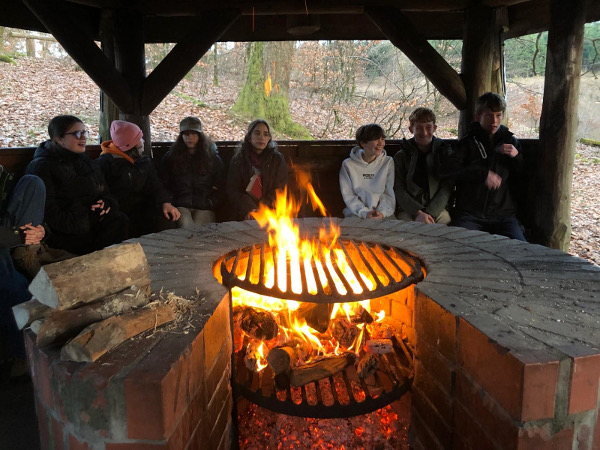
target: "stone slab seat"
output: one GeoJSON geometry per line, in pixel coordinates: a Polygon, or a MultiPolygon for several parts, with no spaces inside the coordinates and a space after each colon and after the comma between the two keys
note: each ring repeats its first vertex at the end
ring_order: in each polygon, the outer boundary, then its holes
{"type": "MultiPolygon", "coordinates": [[[[426,267],[427,277],[415,287],[414,309],[416,373],[412,396],[411,433],[416,448],[448,448],[459,443],[477,448],[536,448],[537,442],[570,446],[573,440],[599,444],[598,387],[600,376],[600,267],[559,251],[464,229],[399,221],[367,221],[353,218],[333,221],[341,226],[342,238],[378,242],[401,248],[419,256],[426,267]]],[[[121,449],[141,442],[172,449],[203,443],[202,448],[227,448],[231,431],[232,396],[230,382],[231,333],[227,290],[213,277],[213,262],[221,255],[247,245],[266,241],[266,233],[253,221],[202,225],[148,235],[136,240],[144,247],[150,266],[153,291],[171,292],[195,301],[193,316],[174,328],[147,333],[125,343],[90,365],[58,362],[58,349],[36,349],[31,332],[25,333],[35,386],[38,412],[42,440],[70,440],[121,449]]],[[[314,235],[325,219],[297,220],[303,231],[314,235]]]]}

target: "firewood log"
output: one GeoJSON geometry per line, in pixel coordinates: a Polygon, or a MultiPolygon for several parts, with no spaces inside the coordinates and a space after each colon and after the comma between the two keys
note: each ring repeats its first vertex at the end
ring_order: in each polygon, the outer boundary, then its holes
{"type": "Polygon", "coordinates": [[[13,314],[17,325],[18,329],[22,329],[29,325],[36,320],[44,317],[53,310],[52,308],[39,302],[34,296],[31,300],[18,304],[12,307],[13,314]]]}
{"type": "Polygon", "coordinates": [[[394,330],[392,326],[386,321],[376,322],[372,323],[369,327],[370,335],[372,339],[390,339],[394,334],[394,330]]]}
{"type": "Polygon", "coordinates": [[[43,319],[36,319],[38,320],[34,320],[30,325],[30,329],[33,333],[37,335],[38,332],[43,323],[43,319]]]}
{"type": "Polygon", "coordinates": [[[356,324],[358,323],[362,323],[371,324],[374,320],[372,316],[366,309],[361,306],[360,305],[359,312],[351,317],[351,322],[356,324]]]}
{"type": "Polygon", "coordinates": [[[364,347],[365,351],[369,353],[382,354],[389,353],[393,351],[393,344],[391,339],[374,339],[370,340],[367,340],[364,347]]]}
{"type": "Polygon", "coordinates": [[[360,331],[356,325],[352,323],[345,317],[338,317],[333,321],[332,328],[332,334],[335,339],[339,342],[341,347],[348,349],[354,342],[359,335],[360,331]]]}
{"type": "Polygon", "coordinates": [[[260,346],[263,345],[263,349],[265,348],[262,341],[252,340],[248,345],[246,349],[246,353],[244,357],[244,362],[246,367],[253,372],[259,372],[261,365],[261,361],[263,358],[262,354],[260,350],[260,346]]]}
{"type": "Polygon", "coordinates": [[[359,357],[355,365],[359,377],[364,378],[374,374],[378,370],[379,364],[379,358],[375,355],[371,353],[366,353],[359,357]]]}
{"type": "Polygon", "coordinates": [[[283,346],[281,347],[277,347],[270,350],[266,358],[269,365],[275,374],[283,373],[289,370],[298,359],[298,354],[296,349],[292,347],[288,346],[283,346]]]}
{"type": "Polygon", "coordinates": [[[31,283],[29,287],[30,292],[42,303],[56,309],[67,309],[94,302],[107,296],[121,291],[133,285],[140,287],[150,285],[149,267],[143,249],[139,243],[114,246],[86,255],[43,266],[31,283]]]}
{"type": "Polygon", "coordinates": [[[327,330],[329,326],[331,313],[333,308],[332,304],[326,303],[302,303],[297,311],[296,310],[297,317],[305,319],[306,323],[312,328],[318,332],[323,333],[327,330]]]}
{"type": "Polygon", "coordinates": [[[350,353],[344,355],[328,358],[296,368],[293,368],[290,372],[290,382],[293,387],[300,387],[310,382],[319,380],[326,377],[333,375],[343,370],[355,362],[355,355],[350,353]]]}
{"type": "Polygon", "coordinates": [[[174,320],[175,316],[174,309],[170,305],[163,303],[155,302],[119,316],[113,316],[89,326],[61,349],[61,361],[93,362],[110,350],[126,340],[143,332],[174,320]]]}
{"type": "Polygon", "coordinates": [[[275,338],[278,333],[278,326],[274,316],[270,311],[249,307],[243,307],[243,311],[241,313],[241,321],[240,323],[242,330],[250,336],[258,340],[269,340],[275,338]]]}
{"type": "Polygon", "coordinates": [[[76,335],[80,332],[87,326],[91,324],[142,306],[148,303],[150,294],[150,290],[149,285],[140,289],[134,286],[130,288],[122,291],[116,294],[111,295],[101,301],[71,310],[53,310],[45,319],[37,334],[36,343],[39,346],[44,346],[57,341],[64,341],[76,335]]]}

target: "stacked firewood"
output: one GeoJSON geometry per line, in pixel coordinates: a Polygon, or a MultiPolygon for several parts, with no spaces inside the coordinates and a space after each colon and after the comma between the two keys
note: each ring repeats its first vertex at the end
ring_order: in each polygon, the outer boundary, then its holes
{"type": "Polygon", "coordinates": [[[388,319],[382,322],[375,322],[367,310],[361,309],[360,313],[348,318],[344,316],[331,319],[332,304],[304,303],[295,313],[297,318],[305,320],[308,326],[314,330],[316,336],[327,340],[334,338],[343,354],[335,356],[315,357],[316,350],[304,340],[291,338],[280,328],[290,328],[287,315],[249,306],[237,306],[233,308],[234,340],[235,352],[244,350],[244,363],[249,370],[257,372],[262,369],[260,362],[266,354],[266,362],[273,372],[277,383],[283,385],[288,383],[296,387],[336,374],[354,363],[358,375],[362,378],[366,378],[374,374],[379,368],[381,355],[395,351],[393,339],[401,339],[396,322],[388,319]]]}
{"type": "Polygon", "coordinates": [[[29,327],[36,335],[37,346],[61,345],[61,360],[85,362],[92,362],[124,341],[143,332],[174,320],[175,314],[173,305],[160,301],[152,301],[149,268],[143,249],[138,243],[115,246],[86,255],[44,266],[28,287],[34,299],[13,307],[13,313],[19,329],[29,327]]]}

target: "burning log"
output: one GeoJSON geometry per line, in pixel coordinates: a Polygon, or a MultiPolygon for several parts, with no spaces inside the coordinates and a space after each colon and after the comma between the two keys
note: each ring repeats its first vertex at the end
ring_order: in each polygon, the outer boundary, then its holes
{"type": "Polygon", "coordinates": [[[371,340],[367,340],[365,346],[365,351],[369,353],[380,354],[390,353],[390,352],[394,351],[393,344],[391,339],[373,339],[371,340]]]}
{"type": "Polygon", "coordinates": [[[288,371],[298,359],[298,353],[296,349],[289,346],[283,346],[271,349],[267,356],[267,361],[269,365],[275,374],[283,373],[288,371]]]}
{"type": "Polygon", "coordinates": [[[138,309],[119,316],[114,316],[89,326],[61,349],[61,361],[93,362],[110,350],[125,341],[145,331],[159,326],[175,319],[174,309],[168,304],[155,302],[138,309]]]}
{"type": "Polygon", "coordinates": [[[357,324],[362,323],[371,324],[374,320],[370,313],[364,308],[360,305],[360,312],[357,314],[351,317],[351,322],[357,324]]]}
{"type": "Polygon", "coordinates": [[[31,300],[18,304],[12,307],[13,313],[18,329],[22,329],[29,325],[36,320],[44,317],[53,310],[53,309],[48,306],[41,303],[33,297],[31,300]]]}
{"type": "Polygon", "coordinates": [[[343,370],[354,363],[355,359],[355,355],[350,353],[344,355],[335,357],[327,358],[306,365],[298,368],[293,368],[290,372],[290,382],[293,387],[300,387],[310,382],[319,380],[326,377],[333,375],[343,370]]]}
{"type": "Polygon", "coordinates": [[[360,332],[359,328],[354,324],[349,321],[346,317],[339,317],[334,320],[332,327],[332,334],[334,338],[338,341],[343,348],[350,348],[357,338],[360,332]]]}
{"type": "Polygon", "coordinates": [[[394,336],[395,332],[394,328],[386,321],[380,322],[375,322],[371,324],[369,328],[370,332],[371,339],[389,339],[394,336]]]}
{"type": "Polygon", "coordinates": [[[271,312],[250,307],[235,307],[233,311],[234,316],[240,313],[240,327],[245,333],[254,338],[260,340],[270,340],[276,337],[278,333],[278,326],[274,316],[271,312]]]}
{"type": "Polygon", "coordinates": [[[261,348],[265,343],[258,341],[251,341],[248,345],[246,349],[246,353],[244,357],[244,362],[246,367],[253,372],[259,372],[262,367],[260,362],[263,358],[261,348]]]}
{"type": "Polygon", "coordinates": [[[359,358],[356,363],[355,366],[359,377],[366,378],[374,374],[378,370],[379,366],[379,358],[375,355],[371,353],[366,353],[359,358]]]}
{"type": "Polygon", "coordinates": [[[309,326],[320,333],[325,333],[329,326],[331,313],[333,308],[332,304],[324,303],[303,303],[296,312],[297,316],[304,319],[309,326]]]}
{"type": "Polygon", "coordinates": [[[46,317],[37,334],[36,344],[39,346],[47,345],[57,341],[63,341],[81,332],[85,327],[94,323],[139,307],[148,303],[149,299],[150,291],[149,287],[139,289],[133,285],[132,287],[110,296],[99,302],[76,309],[70,310],[54,310],[46,317]]]}
{"type": "Polygon", "coordinates": [[[43,266],[30,285],[28,290],[42,303],[56,309],[70,309],[79,305],[91,303],[107,296],[121,291],[133,285],[140,287],[148,286],[150,282],[149,267],[143,250],[140,244],[125,244],[108,248],[86,255],[43,266]]]}

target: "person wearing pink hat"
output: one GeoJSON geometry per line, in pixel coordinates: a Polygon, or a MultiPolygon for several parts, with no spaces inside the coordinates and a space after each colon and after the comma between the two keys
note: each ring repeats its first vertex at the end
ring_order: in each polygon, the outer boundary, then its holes
{"type": "Polygon", "coordinates": [[[173,221],[178,220],[181,214],[171,203],[170,195],[164,187],[158,176],[150,157],[142,155],[143,147],[143,134],[140,128],[135,124],[120,120],[116,120],[111,123],[110,132],[112,140],[102,142],[101,147],[102,151],[97,163],[101,169],[111,191],[118,201],[120,206],[120,210],[126,213],[130,221],[130,237],[138,237],[155,231],[155,223],[161,213],[167,219],[173,221]]]}
{"type": "Polygon", "coordinates": [[[219,155],[215,144],[204,132],[200,119],[191,116],[183,119],[180,123],[180,133],[176,141],[163,158],[160,173],[166,187],[171,193],[173,197],[173,202],[181,212],[181,217],[177,223],[178,227],[214,222],[216,220],[215,211],[221,199],[224,185],[224,165],[219,155]]]}

